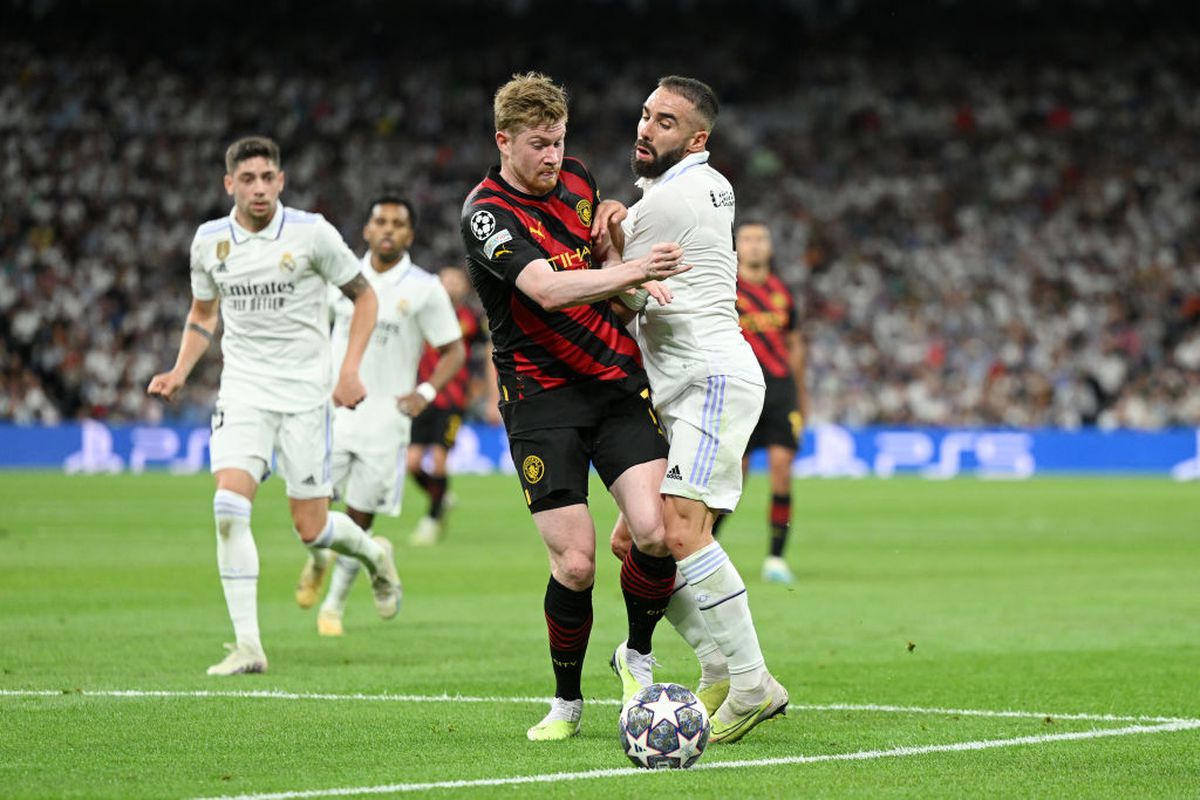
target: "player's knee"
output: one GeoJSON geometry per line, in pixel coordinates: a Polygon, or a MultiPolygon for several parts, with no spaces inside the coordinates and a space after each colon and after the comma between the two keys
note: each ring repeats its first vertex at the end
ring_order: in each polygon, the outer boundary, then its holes
{"type": "Polygon", "coordinates": [[[594,584],[595,566],[594,560],[582,552],[572,552],[561,555],[556,561],[555,570],[556,579],[565,586],[575,591],[581,591],[594,584]]]}
{"type": "MultiPolygon", "coordinates": [[[[652,505],[638,508],[630,508],[622,515],[626,529],[623,534],[624,538],[635,543],[640,551],[648,555],[661,556],[666,555],[664,520],[662,510],[662,504],[656,496],[652,505]]],[[[627,552],[629,548],[628,542],[623,549],[627,552]]],[[[614,537],[618,534],[614,529],[614,537]]]]}
{"type": "Polygon", "coordinates": [[[311,544],[318,538],[320,531],[315,531],[307,527],[302,527],[295,524],[293,531],[303,544],[307,545],[311,544]]]}
{"type": "MultiPolygon", "coordinates": [[[[665,527],[661,522],[655,527],[647,527],[636,532],[632,537],[632,542],[635,542],[639,551],[649,556],[658,557],[666,556],[669,552],[665,527]]],[[[628,552],[629,546],[627,545],[624,550],[628,552]]]]}
{"type": "Polygon", "coordinates": [[[374,515],[375,514],[348,507],[346,507],[346,513],[349,518],[364,531],[370,531],[373,525],[374,515]]]}
{"type": "Polygon", "coordinates": [[[619,561],[624,561],[632,546],[632,541],[626,531],[618,530],[614,530],[610,538],[610,548],[612,553],[619,561]]]}
{"type": "Polygon", "coordinates": [[[692,554],[703,547],[707,541],[712,541],[711,533],[706,536],[702,526],[696,523],[695,519],[688,517],[683,517],[675,520],[667,526],[665,537],[666,550],[677,560],[692,554]]]}
{"type": "Polygon", "coordinates": [[[304,513],[294,513],[293,518],[293,524],[295,533],[305,545],[310,544],[319,538],[327,524],[326,514],[304,513]]]}
{"type": "Polygon", "coordinates": [[[631,536],[626,518],[622,512],[618,517],[610,537],[610,550],[619,560],[623,561],[631,548],[632,541],[631,536]]]}

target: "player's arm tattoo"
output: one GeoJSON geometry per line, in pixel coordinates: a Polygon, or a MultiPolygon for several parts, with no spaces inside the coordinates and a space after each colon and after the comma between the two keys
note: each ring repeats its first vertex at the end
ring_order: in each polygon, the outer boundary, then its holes
{"type": "Polygon", "coordinates": [[[191,322],[187,324],[187,329],[195,332],[202,336],[210,343],[213,341],[213,333],[197,323],[191,322]]]}
{"type": "Polygon", "coordinates": [[[369,283],[362,274],[358,274],[348,282],[340,286],[339,288],[343,295],[354,302],[363,291],[369,288],[369,283]]]}

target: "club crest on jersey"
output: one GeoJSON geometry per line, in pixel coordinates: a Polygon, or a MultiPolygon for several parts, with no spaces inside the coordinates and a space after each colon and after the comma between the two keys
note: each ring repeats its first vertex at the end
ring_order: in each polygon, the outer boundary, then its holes
{"type": "Polygon", "coordinates": [[[780,292],[773,292],[771,295],[771,304],[777,308],[785,308],[789,302],[786,294],[780,292]]]}
{"type": "Polygon", "coordinates": [[[532,455],[525,458],[522,464],[522,472],[529,484],[536,484],[543,478],[545,470],[544,463],[540,457],[532,455]]]}
{"type": "Polygon", "coordinates": [[[472,232],[479,241],[487,239],[492,234],[495,229],[496,224],[495,217],[489,212],[485,210],[479,210],[474,213],[469,222],[472,232]]]}
{"type": "Polygon", "coordinates": [[[398,312],[402,314],[407,314],[409,311],[409,302],[406,298],[401,298],[397,303],[395,307],[398,312]]]}
{"type": "Polygon", "coordinates": [[[586,199],[582,199],[575,205],[575,210],[581,223],[586,226],[590,226],[592,219],[592,204],[586,199]]]}
{"type": "Polygon", "coordinates": [[[279,267],[281,271],[290,274],[296,269],[296,263],[294,258],[290,252],[284,252],[280,258],[279,267]]]}
{"type": "Polygon", "coordinates": [[[228,240],[221,240],[216,245],[216,257],[218,261],[224,261],[229,255],[231,248],[231,242],[228,240]]]}

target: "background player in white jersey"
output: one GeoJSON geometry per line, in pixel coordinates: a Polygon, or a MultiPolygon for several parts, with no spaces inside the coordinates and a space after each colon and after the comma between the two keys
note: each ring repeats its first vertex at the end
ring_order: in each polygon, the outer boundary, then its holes
{"type": "MultiPolygon", "coordinates": [[[[666,615],[696,650],[702,664],[701,697],[711,709],[714,705],[712,741],[735,741],[763,720],[785,711],[789,695],[767,670],[751,617],[743,579],[711,533],[715,517],[734,509],[742,492],[741,458],[763,405],[764,381],[759,363],[741,332],[735,306],[737,269],[733,243],[734,193],[728,181],[708,164],[707,142],[719,107],[712,88],[695,79],[673,76],[662,78],[644,103],[631,163],[644,197],[625,213],[611,205],[598,212],[595,233],[610,236],[613,248],[628,258],[641,258],[655,241],[678,240],[694,269],[670,279],[674,301],[667,306],[631,299],[629,305],[638,307],[637,337],[671,449],[663,485],[665,538],[678,567],[677,589],[666,615]]],[[[614,654],[613,666],[628,687],[631,677],[645,683],[651,676],[648,655],[632,652],[622,643],[614,654]]],[[[623,550],[627,534],[621,521],[614,532],[614,550],[623,550]]]]}
{"type": "MultiPolygon", "coordinates": [[[[428,498],[428,511],[419,521],[409,540],[411,544],[423,546],[436,544],[443,536],[445,515],[453,503],[447,466],[450,452],[454,447],[471,398],[472,362],[478,359],[478,344],[488,344],[482,318],[469,301],[473,293],[469,277],[463,267],[445,264],[436,274],[453,304],[461,330],[464,357],[462,365],[439,390],[437,397],[421,412],[413,418],[411,438],[407,453],[407,471],[418,487],[428,498]]],[[[491,415],[491,422],[498,424],[500,420],[498,405],[499,394],[494,369],[490,361],[490,353],[485,353],[479,378],[487,388],[484,395],[489,401],[485,407],[491,415]]],[[[429,380],[443,360],[443,354],[431,346],[425,349],[417,368],[417,379],[429,380]]]]}
{"type": "MultiPolygon", "coordinates": [[[[369,248],[362,260],[362,271],[379,299],[378,319],[362,360],[361,372],[368,397],[354,409],[340,408],[335,412],[333,430],[333,483],[349,517],[369,533],[376,514],[396,516],[400,513],[404,477],[402,465],[410,438],[411,419],[422,411],[466,361],[458,317],[440,280],[413,263],[408,252],[414,236],[415,214],[412,205],[402,197],[386,196],[373,201],[362,235],[369,248]],[[417,368],[426,341],[442,355],[427,381],[417,384],[417,368]]],[[[361,565],[357,559],[343,555],[337,557],[330,588],[318,614],[318,633],[335,637],[343,633],[342,619],[347,597],[361,565]]],[[[334,555],[329,551],[313,549],[300,577],[295,599],[304,609],[312,606],[334,555]]],[[[335,367],[348,352],[353,322],[353,305],[345,298],[331,294],[335,367]]]]}
{"type": "Polygon", "coordinates": [[[377,300],[356,259],[337,232],[322,216],[284,207],[278,199],[285,180],[276,143],[261,136],[235,141],[226,152],[225,190],[235,201],[229,216],[207,222],[198,229],[191,250],[192,301],[175,366],[151,378],[147,393],[169,400],[175,396],[211,342],[219,317],[224,325],[222,348],[224,360],[210,446],[211,464],[217,487],[214,498],[219,572],[237,640],[224,660],[207,669],[212,676],[266,671],[268,663],[260,640],[256,599],[258,556],[250,526],[251,508],[260,481],[270,472],[273,456],[284,479],[296,534],[309,547],[329,548],[362,561],[373,574],[377,607],[384,617],[395,615],[400,588],[389,541],[369,538],[347,515],[327,510],[332,491],[329,441],[331,377],[326,285],[335,285],[355,304],[346,353],[331,394],[335,405],[353,408],[362,402],[366,392],[357,372],[377,314],[377,300]]]}

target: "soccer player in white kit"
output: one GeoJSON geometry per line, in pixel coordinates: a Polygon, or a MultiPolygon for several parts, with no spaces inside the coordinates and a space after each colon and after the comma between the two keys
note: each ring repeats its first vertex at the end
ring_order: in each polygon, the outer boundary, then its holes
{"type": "MultiPolygon", "coordinates": [[[[369,534],[376,514],[400,515],[405,459],[413,418],[427,406],[466,362],[460,324],[451,300],[440,279],[414,264],[408,252],[414,237],[415,215],[411,202],[399,197],[386,195],[374,201],[362,234],[369,249],[362,259],[362,271],[378,297],[379,315],[360,369],[368,397],[354,409],[340,408],[335,411],[333,429],[333,483],[338,497],[345,503],[348,516],[369,534]],[[425,341],[440,352],[440,360],[426,382],[417,385],[417,372],[425,341]]],[[[340,637],[346,600],[361,565],[357,559],[342,554],[334,560],[329,550],[313,550],[300,576],[295,598],[302,609],[313,606],[331,561],[335,564],[330,588],[317,616],[318,634],[340,637]]],[[[355,306],[331,287],[332,335],[335,369],[341,365],[349,346],[355,306]]]]}
{"type": "Polygon", "coordinates": [[[369,538],[347,515],[327,509],[331,494],[330,395],[335,405],[354,409],[366,396],[358,371],[377,314],[377,300],[356,259],[334,227],[320,215],[284,207],[278,199],[285,182],[277,143],[262,136],[236,140],[226,151],[225,189],[235,202],[229,215],[200,225],[191,248],[192,301],[174,367],[151,378],[147,393],[171,400],[211,342],[220,316],[225,328],[222,344],[224,361],[217,403],[212,417],[211,466],[217,485],[214,500],[219,571],[236,638],[226,657],[206,671],[215,676],[265,672],[268,664],[260,638],[257,614],[258,556],[250,525],[252,503],[260,481],[270,473],[273,456],[286,485],[292,520],[298,537],[311,548],[329,548],[362,561],[373,575],[377,608],[383,617],[394,616],[399,598],[399,582],[389,541],[369,538]],[[336,386],[331,379],[326,285],[337,286],[354,304],[353,320],[336,386]]]}
{"type": "MultiPolygon", "coordinates": [[[[734,193],[728,181],[708,164],[706,145],[719,108],[713,89],[695,79],[673,76],[662,78],[644,104],[631,163],[644,197],[624,214],[617,203],[598,210],[594,233],[608,237],[625,259],[643,257],[655,241],[679,241],[693,270],[671,278],[672,304],[645,303],[644,292],[626,303],[639,312],[636,335],[656,400],[656,409],[671,446],[663,484],[665,537],[678,566],[677,587],[666,615],[697,653],[703,667],[699,694],[712,713],[712,742],[735,741],[760,722],[785,711],[789,695],[766,668],[750,612],[744,581],[711,532],[716,515],[734,510],[742,491],[741,459],[764,404],[764,377],[756,357],[741,332],[736,307],[737,264],[733,243],[734,193]]],[[[634,652],[623,644],[618,646],[611,664],[626,686],[651,682],[651,655],[634,652]]],[[[613,534],[614,551],[622,551],[627,535],[621,520],[613,534]]]]}

